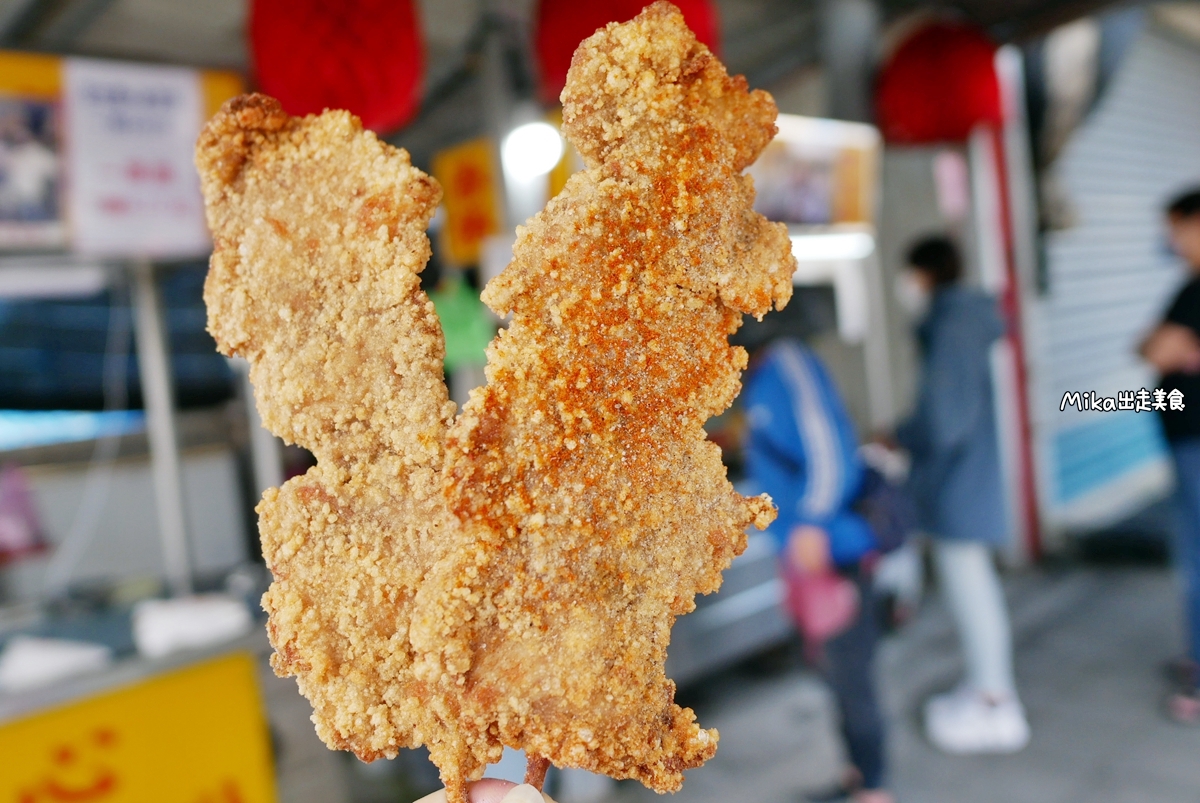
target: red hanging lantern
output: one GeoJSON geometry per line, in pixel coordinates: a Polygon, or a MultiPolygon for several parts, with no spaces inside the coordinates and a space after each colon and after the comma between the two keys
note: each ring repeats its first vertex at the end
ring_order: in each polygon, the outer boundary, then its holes
{"type": "Polygon", "coordinates": [[[1001,124],[1004,118],[999,83],[995,70],[996,46],[983,32],[972,26],[953,22],[935,22],[920,28],[900,45],[882,69],[876,91],[877,120],[886,141],[895,144],[923,144],[965,141],[976,124],[983,123],[1001,124]]]}
{"type": "Polygon", "coordinates": [[[418,109],[423,69],[423,50],[418,20],[412,0],[348,0],[336,4],[323,0],[253,0],[249,23],[249,38],[259,85],[264,92],[277,98],[289,114],[298,115],[320,112],[327,108],[347,109],[361,118],[365,127],[382,132],[394,130],[409,121],[418,109]]]}
{"type": "MultiPolygon", "coordinates": [[[[651,0],[608,0],[604,2],[579,2],[575,0],[539,0],[536,12],[534,40],[541,80],[541,96],[546,103],[556,103],[564,85],[574,52],[580,42],[608,23],[628,21],[640,13],[651,0]]],[[[672,0],[684,15],[686,22],[698,39],[718,54],[719,27],[717,14],[711,0],[672,0]]]]}

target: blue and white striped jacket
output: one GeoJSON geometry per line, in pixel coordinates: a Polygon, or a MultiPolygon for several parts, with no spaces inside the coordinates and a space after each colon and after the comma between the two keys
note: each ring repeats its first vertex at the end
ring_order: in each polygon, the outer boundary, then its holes
{"type": "Polygon", "coordinates": [[[854,565],[875,546],[875,539],[866,521],[851,510],[862,481],[863,467],[857,453],[858,442],[854,428],[836,388],[819,359],[798,340],[786,339],[774,343],[746,379],[742,397],[749,424],[745,453],[747,470],[758,491],[768,492],[779,509],[779,516],[769,529],[781,550],[791,529],[800,523],[820,526],[829,533],[833,562],[842,567],[854,565]]]}

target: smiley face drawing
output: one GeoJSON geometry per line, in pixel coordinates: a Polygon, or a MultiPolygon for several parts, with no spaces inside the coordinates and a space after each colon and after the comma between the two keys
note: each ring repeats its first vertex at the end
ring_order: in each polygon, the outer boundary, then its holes
{"type": "Polygon", "coordinates": [[[213,793],[204,794],[194,802],[196,803],[243,803],[243,798],[236,782],[227,779],[221,786],[219,790],[213,793]]]}
{"type": "Polygon", "coordinates": [[[18,792],[17,803],[90,803],[107,799],[118,787],[118,778],[114,770],[105,763],[105,754],[111,751],[117,740],[116,733],[111,729],[102,727],[94,730],[83,738],[71,743],[61,743],[52,747],[51,758],[52,767],[37,783],[18,792]]]}

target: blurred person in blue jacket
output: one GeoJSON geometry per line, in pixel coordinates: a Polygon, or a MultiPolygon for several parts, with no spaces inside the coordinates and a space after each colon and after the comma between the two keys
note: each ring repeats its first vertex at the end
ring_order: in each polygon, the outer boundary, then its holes
{"type": "Polygon", "coordinates": [[[904,304],[916,318],[921,370],[915,409],[897,429],[896,439],[911,455],[910,491],[916,504],[920,527],[932,538],[939,583],[956,625],[966,665],[966,680],[953,692],[933,697],[925,706],[926,732],[932,744],[953,754],[1008,753],[1023,749],[1031,735],[1014,681],[1011,631],[1003,593],[993,560],[993,549],[1003,542],[1007,534],[989,352],[1005,330],[995,298],[961,285],[962,267],[958,249],[948,238],[937,236],[924,238],[908,250],[908,266],[897,289],[904,304]]]}
{"type": "Polygon", "coordinates": [[[868,523],[851,509],[862,483],[863,467],[857,454],[858,442],[854,428],[837,389],[817,356],[798,339],[781,337],[758,353],[747,377],[742,397],[748,421],[745,455],[747,471],[759,490],[769,493],[780,512],[769,530],[780,550],[805,571],[820,572],[832,566],[858,584],[860,599],[857,615],[847,628],[824,644],[824,671],[840,708],[843,734],[853,769],[846,783],[857,803],[890,803],[894,799],[885,789],[885,731],[873,678],[873,661],[878,632],[868,572],[859,565],[875,548],[875,540],[868,523]]]}

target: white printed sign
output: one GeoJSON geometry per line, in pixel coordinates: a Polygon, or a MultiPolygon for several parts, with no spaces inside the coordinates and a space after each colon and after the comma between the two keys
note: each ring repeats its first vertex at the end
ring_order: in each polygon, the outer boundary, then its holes
{"type": "Polygon", "coordinates": [[[199,75],[194,70],[71,58],[65,62],[65,105],[69,184],[68,206],[74,251],[97,256],[176,258],[205,255],[210,247],[197,175],[193,163],[193,148],[202,123],[199,75]]]}

